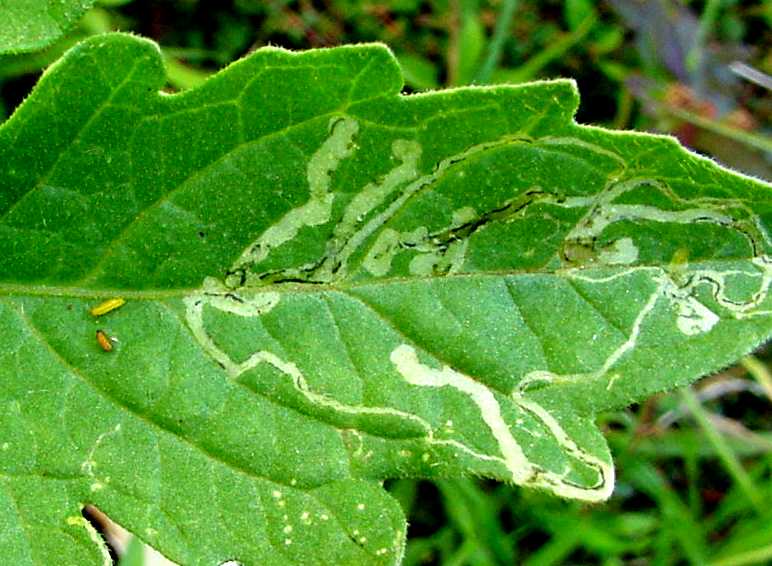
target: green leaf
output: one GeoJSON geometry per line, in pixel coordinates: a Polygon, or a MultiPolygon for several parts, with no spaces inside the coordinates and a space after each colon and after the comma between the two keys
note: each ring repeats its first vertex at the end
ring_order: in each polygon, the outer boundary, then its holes
{"type": "Polygon", "coordinates": [[[461,12],[461,19],[458,42],[458,64],[457,75],[454,81],[454,86],[471,83],[478,68],[486,45],[485,30],[478,14],[479,9],[478,2],[470,0],[465,2],[461,12]]]}
{"type": "Polygon", "coordinates": [[[398,59],[403,76],[406,84],[415,89],[422,90],[430,90],[438,88],[439,84],[437,78],[437,66],[426,58],[413,54],[405,53],[398,55],[398,59]]]}
{"type": "Polygon", "coordinates": [[[191,90],[174,96],[157,92],[166,81],[157,45],[135,37],[108,34],[83,42],[47,71],[31,95],[0,130],[0,555],[18,564],[88,564],[101,562],[99,538],[79,514],[88,502],[182,565],[234,560],[247,564],[396,564],[404,550],[405,520],[398,504],[380,487],[384,478],[483,476],[589,501],[608,498],[615,482],[608,447],[594,423],[595,414],[686,383],[735,360],[770,335],[770,185],[735,174],[684,150],[671,138],[579,126],[571,120],[579,101],[573,82],[567,80],[402,96],[399,67],[388,50],[377,44],[293,53],[270,47],[260,50],[191,90]],[[128,303],[96,320],[88,308],[116,296],[128,303]],[[109,353],[94,338],[96,328],[117,340],[109,353]]]}
{"type": "Polygon", "coordinates": [[[94,5],[95,0],[0,0],[0,53],[14,53],[38,50],[47,47],[67,32],[86,11],[94,5]]]}

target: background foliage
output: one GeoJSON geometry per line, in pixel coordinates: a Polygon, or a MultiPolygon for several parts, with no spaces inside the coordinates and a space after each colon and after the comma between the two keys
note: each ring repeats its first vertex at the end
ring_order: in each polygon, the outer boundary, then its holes
{"type": "MultiPolygon", "coordinates": [[[[748,81],[749,67],[772,74],[771,36],[772,8],[768,2],[631,0],[591,1],[431,0],[226,0],[102,0],[61,40],[43,52],[0,57],[0,118],[9,114],[28,93],[43,68],[81,38],[112,29],[130,30],[160,42],[167,62],[170,90],[188,89],[255,47],[270,44],[299,49],[365,41],[382,41],[390,45],[400,59],[410,92],[473,83],[517,82],[556,76],[576,77],[582,95],[579,122],[674,133],[687,145],[741,171],[772,179],[772,144],[769,133],[772,99],[763,78],[748,81]]],[[[432,483],[398,480],[389,487],[403,505],[411,523],[406,564],[483,565],[510,564],[763,564],[772,561],[772,378],[769,368],[770,351],[763,349],[739,365],[701,381],[694,389],[656,397],[642,405],[602,416],[601,423],[612,448],[619,475],[616,492],[608,504],[592,507],[470,479],[432,483]]],[[[141,564],[140,550],[116,537],[113,548],[126,564],[141,564]]],[[[95,514],[94,521],[113,533],[95,514]]]]}

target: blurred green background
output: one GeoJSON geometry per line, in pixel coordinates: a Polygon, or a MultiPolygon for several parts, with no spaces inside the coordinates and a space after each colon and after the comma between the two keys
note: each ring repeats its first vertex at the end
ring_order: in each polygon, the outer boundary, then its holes
{"type": "MultiPolygon", "coordinates": [[[[577,121],[610,127],[671,133],[691,148],[745,173],[772,180],[772,90],[772,2],[643,0],[554,0],[540,1],[484,0],[155,0],[101,0],[64,39],[42,53],[0,57],[0,120],[9,115],[31,90],[42,69],[82,37],[111,30],[130,30],[159,42],[167,62],[170,92],[194,87],[212,73],[263,44],[298,49],[371,41],[385,42],[393,49],[403,68],[407,93],[470,84],[516,83],[559,76],[576,78],[583,98],[577,121]]],[[[410,522],[406,564],[458,566],[597,564],[607,565],[690,564],[725,566],[772,563],[772,350],[763,348],[737,365],[699,382],[694,388],[657,397],[623,411],[602,415],[599,422],[609,440],[618,470],[617,488],[608,504],[589,506],[474,479],[428,481],[396,480],[386,485],[403,506],[410,522]]],[[[131,542],[94,509],[91,518],[104,530],[123,566],[149,564],[139,543],[131,542]]]]}

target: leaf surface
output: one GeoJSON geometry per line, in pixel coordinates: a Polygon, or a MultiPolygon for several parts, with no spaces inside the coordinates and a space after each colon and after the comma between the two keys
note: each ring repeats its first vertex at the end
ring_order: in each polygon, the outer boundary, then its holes
{"type": "Polygon", "coordinates": [[[78,19],[94,4],[96,0],[0,0],[0,53],[16,53],[43,49],[58,39],[73,26],[78,19]]]}
{"type": "Polygon", "coordinates": [[[134,37],[110,34],[83,42],[49,70],[23,105],[0,129],[0,555],[20,564],[99,564],[103,547],[79,512],[88,502],[181,564],[211,564],[233,559],[245,564],[395,564],[401,560],[406,527],[402,511],[380,486],[389,477],[483,476],[589,501],[604,500],[614,488],[613,468],[607,446],[594,422],[595,414],[689,382],[736,359],[770,335],[770,187],[688,153],[670,138],[603,130],[573,123],[579,96],[567,80],[402,96],[399,68],[386,48],[368,45],[297,53],[264,48],[182,95],[163,94],[164,72],[156,45],[134,37]],[[96,319],[88,311],[102,300],[123,297],[128,303],[96,319]],[[116,340],[108,353],[93,338],[97,328],[116,340]]]}

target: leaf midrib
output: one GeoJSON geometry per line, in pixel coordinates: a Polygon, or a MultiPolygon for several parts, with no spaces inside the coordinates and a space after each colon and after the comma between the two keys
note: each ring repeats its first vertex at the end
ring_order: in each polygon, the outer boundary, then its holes
{"type": "MultiPolygon", "coordinates": [[[[569,268],[549,269],[543,268],[459,273],[438,275],[404,276],[329,284],[321,283],[282,283],[259,286],[228,289],[234,293],[245,295],[272,292],[282,294],[308,294],[338,292],[344,292],[361,288],[410,284],[418,282],[486,278],[499,278],[525,276],[552,276],[571,280],[572,275],[587,272],[596,273],[604,269],[613,271],[613,267],[597,265],[581,268],[569,268]]],[[[0,282],[0,296],[25,296],[36,297],[97,299],[119,297],[134,300],[162,300],[188,297],[203,291],[203,287],[178,287],[165,289],[91,288],[70,287],[65,285],[55,286],[0,282]]],[[[617,269],[616,273],[604,273],[598,277],[620,277],[627,273],[647,271],[665,273],[667,264],[640,264],[617,269]]],[[[754,256],[737,258],[717,258],[688,264],[689,268],[706,264],[746,262],[750,263],[754,256]]],[[[756,275],[751,271],[747,271],[749,276],[756,275]]]]}

